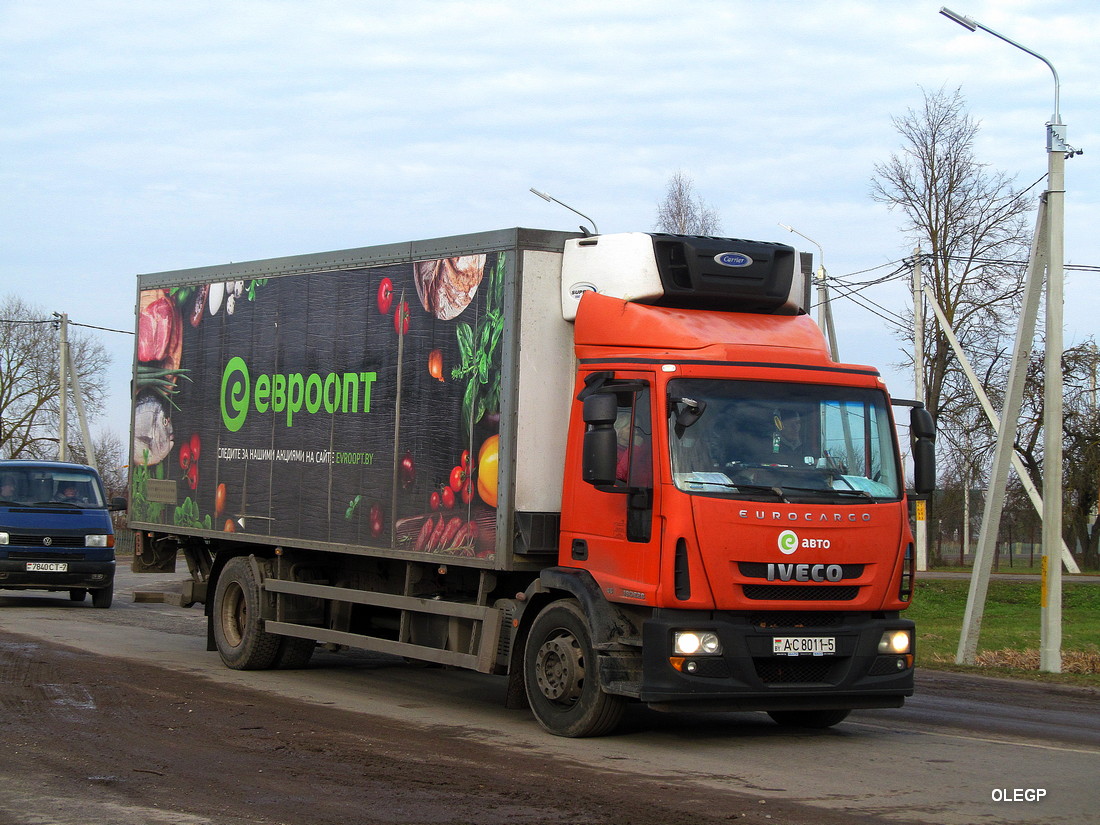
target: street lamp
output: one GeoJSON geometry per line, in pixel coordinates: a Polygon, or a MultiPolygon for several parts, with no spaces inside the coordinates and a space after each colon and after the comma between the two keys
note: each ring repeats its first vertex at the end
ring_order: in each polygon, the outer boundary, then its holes
{"type": "Polygon", "coordinates": [[[779,222],[779,226],[803,238],[816,246],[819,251],[819,266],[817,271],[818,289],[818,323],[826,332],[830,349],[831,358],[835,362],[839,362],[839,355],[830,303],[828,297],[823,248],[818,242],[786,224],[779,222]]]}
{"type": "Polygon", "coordinates": [[[1082,153],[1066,144],[1066,131],[1060,115],[1060,81],[1054,66],[1044,57],[981,23],[943,7],[940,13],[972,32],[980,29],[1042,61],[1052,72],[1055,84],[1054,113],[1047,124],[1048,188],[1044,195],[1047,281],[1046,286],[1046,334],[1044,408],[1043,552],[1042,612],[1040,669],[1058,673],[1061,669],[1061,597],[1063,384],[1061,361],[1063,352],[1064,258],[1064,167],[1066,157],[1082,153]]]}
{"type": "MultiPolygon", "coordinates": [[[[580,216],[591,223],[593,228],[593,234],[598,235],[599,233],[595,223],[591,218],[572,207],[549,195],[532,187],[529,191],[547,201],[556,203],[580,216]]],[[[588,232],[583,226],[581,228],[582,232],[588,232]]]]}

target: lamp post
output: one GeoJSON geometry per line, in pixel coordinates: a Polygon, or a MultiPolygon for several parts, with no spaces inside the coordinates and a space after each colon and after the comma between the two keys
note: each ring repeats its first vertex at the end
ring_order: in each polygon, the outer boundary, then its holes
{"type": "Polygon", "coordinates": [[[972,32],[980,29],[1042,61],[1052,72],[1055,84],[1054,112],[1047,126],[1048,188],[1044,195],[1045,223],[1045,239],[1036,238],[1035,243],[1045,240],[1047,254],[1045,383],[1044,392],[1044,453],[1042,557],[1042,601],[1040,669],[1049,672],[1061,672],[1061,597],[1063,388],[1061,362],[1063,350],[1064,254],[1064,167],[1067,156],[1081,153],[1065,143],[1066,131],[1060,115],[1060,81],[1054,66],[1045,57],[976,21],[943,7],[940,13],[972,32]]]}
{"type": "MultiPolygon", "coordinates": [[[[598,229],[594,221],[590,218],[569,205],[564,203],[550,195],[532,187],[529,191],[547,201],[556,203],[580,216],[591,223],[593,228],[593,235],[599,235],[598,229]]],[[[582,232],[586,231],[582,226],[582,232]]]]}
{"type": "Polygon", "coordinates": [[[824,254],[823,249],[819,243],[790,226],[780,222],[779,226],[803,238],[816,246],[819,251],[819,265],[817,270],[818,314],[818,323],[826,332],[830,349],[831,358],[835,362],[839,361],[838,347],[836,339],[831,308],[828,297],[826,278],[827,274],[824,264],[824,254]]]}

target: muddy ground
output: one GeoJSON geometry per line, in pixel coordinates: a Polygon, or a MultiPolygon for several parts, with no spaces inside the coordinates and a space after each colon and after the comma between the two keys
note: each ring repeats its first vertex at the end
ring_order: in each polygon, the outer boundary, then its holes
{"type": "Polygon", "coordinates": [[[726,792],[678,786],[645,777],[595,769],[559,759],[484,743],[454,727],[408,724],[294,700],[121,659],[104,658],[6,633],[0,640],[0,702],[4,718],[0,730],[0,823],[26,825],[195,823],[313,825],[356,823],[558,823],[562,825],[669,825],[673,823],[814,823],[821,825],[870,821],[858,816],[726,792]]]}

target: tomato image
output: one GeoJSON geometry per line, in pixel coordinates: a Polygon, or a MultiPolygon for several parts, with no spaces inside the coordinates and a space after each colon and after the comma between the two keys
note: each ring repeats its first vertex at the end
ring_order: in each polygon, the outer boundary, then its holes
{"type": "Polygon", "coordinates": [[[452,490],[457,493],[461,490],[463,485],[466,480],[467,475],[463,467],[457,466],[452,469],[449,478],[449,485],[452,490]]]}
{"type": "Polygon", "coordinates": [[[400,462],[399,471],[401,484],[404,489],[410,488],[415,483],[416,474],[414,460],[411,452],[406,452],[400,462]]]}
{"type": "Polygon", "coordinates": [[[394,316],[394,323],[395,331],[400,335],[406,335],[409,330],[409,322],[410,316],[409,305],[407,301],[402,301],[397,306],[394,316]]]}
{"type": "Polygon", "coordinates": [[[452,509],[455,504],[455,492],[449,485],[443,488],[441,495],[441,500],[442,506],[446,509],[452,509]]]}
{"type": "Polygon", "coordinates": [[[382,506],[377,503],[371,505],[369,513],[369,523],[371,535],[376,538],[381,535],[384,529],[384,518],[382,506]]]}
{"type": "Polygon", "coordinates": [[[392,307],[393,299],[393,285],[390,278],[383,278],[379,286],[377,294],[377,304],[379,312],[384,315],[388,315],[392,307]]]}
{"type": "Polygon", "coordinates": [[[477,492],[481,499],[487,504],[493,507],[497,507],[498,493],[498,473],[499,435],[492,435],[483,442],[478,454],[477,477],[477,492]]]}
{"type": "Polygon", "coordinates": [[[215,516],[218,517],[224,514],[227,494],[226,485],[223,483],[219,483],[216,488],[215,497],[215,516]]]}

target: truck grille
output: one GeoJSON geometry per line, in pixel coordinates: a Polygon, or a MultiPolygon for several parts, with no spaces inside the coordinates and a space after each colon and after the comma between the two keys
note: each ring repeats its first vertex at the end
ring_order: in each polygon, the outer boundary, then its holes
{"type": "Polygon", "coordinates": [[[753,662],[758,676],[762,681],[769,684],[820,683],[835,684],[837,680],[832,673],[837,664],[835,659],[805,658],[754,658],[753,662]]]}
{"type": "Polygon", "coordinates": [[[765,601],[852,601],[859,595],[859,586],[829,585],[775,585],[754,584],[741,586],[745,598],[752,600],[765,601]]]}
{"type": "Polygon", "coordinates": [[[748,618],[750,624],[757,627],[766,629],[777,628],[823,628],[840,626],[845,621],[845,614],[838,612],[809,612],[803,613],[773,612],[771,613],[758,613],[750,614],[748,618]]]}

